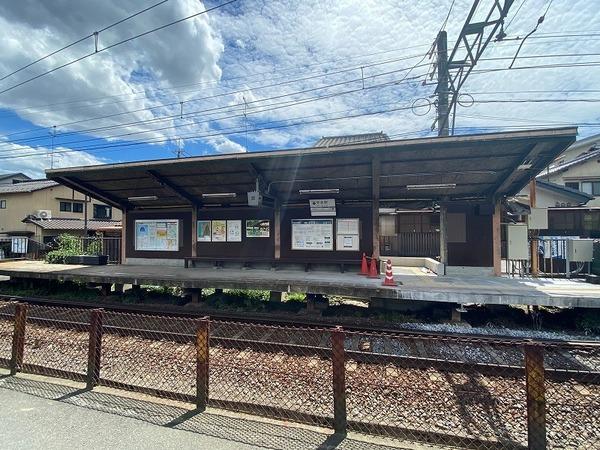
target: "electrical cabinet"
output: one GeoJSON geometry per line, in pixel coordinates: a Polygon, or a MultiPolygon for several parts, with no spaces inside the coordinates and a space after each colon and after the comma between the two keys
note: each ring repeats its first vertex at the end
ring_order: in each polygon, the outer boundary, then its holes
{"type": "Polygon", "coordinates": [[[570,239],[566,241],[566,245],[567,259],[572,262],[589,262],[593,260],[593,239],[570,239]]]}
{"type": "Polygon", "coordinates": [[[548,229],[548,212],[547,208],[531,208],[530,214],[527,217],[527,223],[529,229],[543,230],[548,229]]]}
{"type": "Polygon", "coordinates": [[[527,225],[523,224],[507,224],[507,259],[512,260],[529,260],[528,230],[527,225]]]}

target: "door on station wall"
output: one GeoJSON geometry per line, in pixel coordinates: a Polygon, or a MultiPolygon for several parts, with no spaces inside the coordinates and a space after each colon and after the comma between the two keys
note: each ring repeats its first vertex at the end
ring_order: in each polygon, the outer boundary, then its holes
{"type": "Polygon", "coordinates": [[[385,256],[430,257],[434,258],[439,256],[440,247],[439,240],[439,213],[429,212],[399,212],[395,214],[386,214],[380,215],[380,253],[385,256]]]}

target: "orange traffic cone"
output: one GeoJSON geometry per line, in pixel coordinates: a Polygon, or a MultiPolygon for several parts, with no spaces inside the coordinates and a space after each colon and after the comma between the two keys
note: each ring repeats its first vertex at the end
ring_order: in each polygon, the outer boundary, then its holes
{"type": "Polygon", "coordinates": [[[370,267],[368,278],[379,278],[379,270],[377,266],[378,264],[378,259],[377,259],[372,256],[371,259],[370,267]]]}
{"type": "Polygon", "coordinates": [[[392,264],[390,259],[389,258],[386,262],[386,269],[385,278],[383,284],[385,286],[397,286],[397,283],[394,281],[393,276],[392,264]]]}
{"type": "Polygon", "coordinates": [[[369,273],[368,265],[366,255],[363,251],[361,263],[361,269],[359,275],[362,275],[367,276],[369,273]]]}

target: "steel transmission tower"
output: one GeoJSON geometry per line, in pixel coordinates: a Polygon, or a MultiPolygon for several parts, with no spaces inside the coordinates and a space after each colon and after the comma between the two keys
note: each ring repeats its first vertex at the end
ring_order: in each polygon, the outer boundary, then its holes
{"type": "Polygon", "coordinates": [[[456,107],[460,90],[489,43],[497,33],[499,27],[503,26],[504,20],[514,0],[494,0],[486,15],[478,14],[483,20],[475,20],[475,15],[481,0],[475,0],[449,57],[447,46],[447,33],[441,29],[436,39],[437,57],[437,77],[438,81],[435,93],[437,97],[437,118],[434,124],[438,129],[438,135],[443,136],[448,135],[451,123],[451,134],[454,133],[456,107]]]}

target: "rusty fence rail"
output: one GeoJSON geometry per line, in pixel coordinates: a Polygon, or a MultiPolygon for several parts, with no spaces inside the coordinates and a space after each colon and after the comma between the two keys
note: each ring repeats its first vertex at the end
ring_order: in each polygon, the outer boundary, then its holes
{"type": "Polygon", "coordinates": [[[333,428],[337,433],[352,431],[396,437],[407,441],[473,448],[600,448],[600,346],[589,343],[548,343],[525,341],[481,340],[461,336],[456,338],[396,335],[348,331],[341,328],[327,329],[301,328],[219,321],[205,318],[160,317],[109,311],[42,306],[0,301],[0,365],[15,374],[20,371],[83,381],[89,389],[102,385],[193,403],[200,412],[210,406],[333,428]]]}

